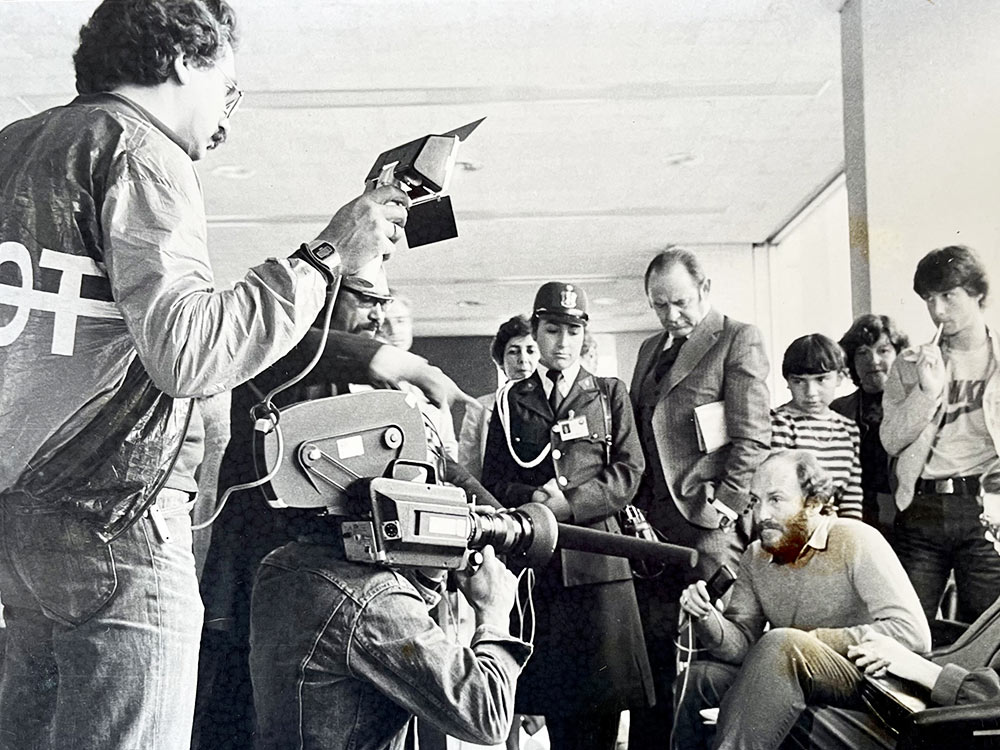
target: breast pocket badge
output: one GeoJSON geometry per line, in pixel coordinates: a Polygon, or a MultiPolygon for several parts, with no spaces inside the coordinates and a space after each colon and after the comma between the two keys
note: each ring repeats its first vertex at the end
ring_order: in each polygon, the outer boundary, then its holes
{"type": "Polygon", "coordinates": [[[560,436],[561,440],[565,442],[587,437],[589,436],[589,431],[586,415],[573,417],[558,421],[556,425],[560,436]]]}

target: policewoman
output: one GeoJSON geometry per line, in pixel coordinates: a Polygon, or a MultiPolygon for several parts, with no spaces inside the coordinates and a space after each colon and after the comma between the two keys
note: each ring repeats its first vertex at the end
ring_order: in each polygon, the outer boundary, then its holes
{"type": "MultiPolygon", "coordinates": [[[[509,383],[499,390],[485,449],[482,482],[507,508],[538,501],[551,508],[558,521],[620,534],[616,515],[633,497],[645,467],[625,384],[616,378],[599,378],[581,367],[580,356],[588,321],[586,294],[575,284],[548,282],[536,292],[531,323],[540,356],[539,368],[525,380],[509,383]]],[[[559,551],[546,566],[533,571],[532,608],[525,605],[526,638],[534,624],[535,651],[517,684],[516,712],[544,715],[553,750],[614,749],[620,712],[631,706],[648,706],[653,700],[652,684],[628,560],[576,551],[559,551]]]]}

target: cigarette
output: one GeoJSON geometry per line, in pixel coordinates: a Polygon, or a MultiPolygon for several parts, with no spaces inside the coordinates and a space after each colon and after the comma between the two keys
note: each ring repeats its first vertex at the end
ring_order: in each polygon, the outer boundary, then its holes
{"type": "Polygon", "coordinates": [[[933,346],[939,344],[943,331],[944,322],[938,324],[938,326],[935,334],[933,338],[929,344],[933,346]]]}

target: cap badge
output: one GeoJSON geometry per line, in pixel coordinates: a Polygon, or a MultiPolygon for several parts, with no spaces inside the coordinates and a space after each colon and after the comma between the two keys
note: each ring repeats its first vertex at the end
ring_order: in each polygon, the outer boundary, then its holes
{"type": "Polygon", "coordinates": [[[568,309],[575,309],[577,306],[577,294],[572,287],[568,287],[560,293],[560,302],[562,307],[568,309]]]}

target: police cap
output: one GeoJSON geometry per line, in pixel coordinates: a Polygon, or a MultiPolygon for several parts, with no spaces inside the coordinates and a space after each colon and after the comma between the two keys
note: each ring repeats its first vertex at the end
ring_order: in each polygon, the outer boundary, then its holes
{"type": "Polygon", "coordinates": [[[588,303],[585,291],[579,286],[569,283],[552,281],[542,285],[536,294],[533,307],[533,316],[536,320],[541,317],[552,318],[567,322],[586,324],[589,318],[587,313],[588,303]]]}

